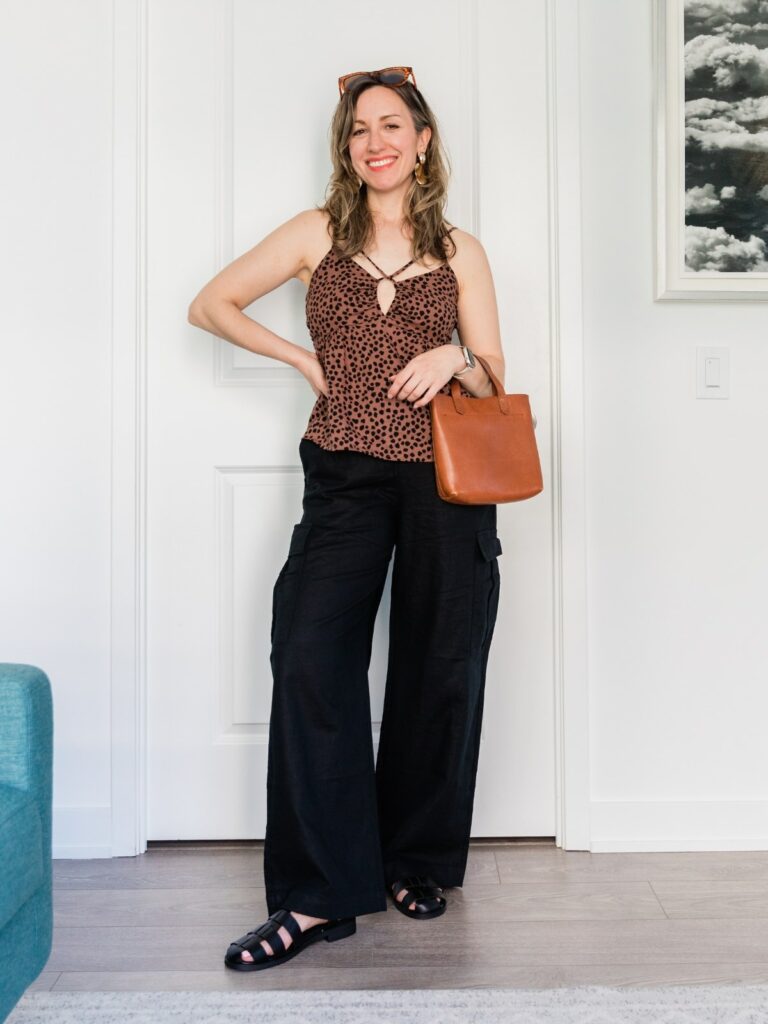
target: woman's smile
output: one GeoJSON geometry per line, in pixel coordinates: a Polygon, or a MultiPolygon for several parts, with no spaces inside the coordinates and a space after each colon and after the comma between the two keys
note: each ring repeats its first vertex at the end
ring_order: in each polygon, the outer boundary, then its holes
{"type": "Polygon", "coordinates": [[[385,169],[395,163],[398,157],[389,157],[387,158],[376,158],[372,161],[367,161],[368,166],[372,171],[377,171],[385,169]]]}

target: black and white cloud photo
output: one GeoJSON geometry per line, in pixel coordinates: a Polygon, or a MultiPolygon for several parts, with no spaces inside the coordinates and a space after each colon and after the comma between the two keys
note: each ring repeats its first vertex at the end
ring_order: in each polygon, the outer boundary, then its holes
{"type": "Polygon", "coordinates": [[[685,266],[689,272],[768,273],[768,0],[684,0],[685,141],[685,266]]]}

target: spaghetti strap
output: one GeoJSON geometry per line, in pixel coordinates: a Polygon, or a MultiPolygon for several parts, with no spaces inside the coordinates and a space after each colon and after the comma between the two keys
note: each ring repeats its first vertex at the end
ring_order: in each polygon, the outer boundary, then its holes
{"type": "Polygon", "coordinates": [[[407,263],[396,271],[389,275],[385,274],[371,258],[365,252],[361,250],[362,255],[379,271],[383,278],[391,280],[414,262],[413,258],[407,263]]]}
{"type": "MultiPolygon", "coordinates": [[[[391,274],[387,274],[375,263],[371,257],[362,250],[361,249],[361,254],[378,270],[382,277],[391,280],[400,273],[416,261],[413,258],[400,268],[391,274]]],[[[449,234],[456,229],[453,225],[446,234],[449,234]]]]}

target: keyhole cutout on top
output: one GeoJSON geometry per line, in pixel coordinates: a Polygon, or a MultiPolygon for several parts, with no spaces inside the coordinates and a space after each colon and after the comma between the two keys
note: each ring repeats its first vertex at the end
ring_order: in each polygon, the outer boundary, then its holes
{"type": "MultiPolygon", "coordinates": [[[[396,288],[397,282],[394,281],[394,277],[416,262],[412,259],[388,276],[375,262],[373,259],[361,250],[362,254],[376,269],[380,275],[378,279],[374,278],[376,282],[376,293],[377,303],[383,316],[386,317],[396,295],[396,288]],[[382,299],[386,299],[389,294],[389,301],[385,308],[382,304],[382,299]]],[[[360,267],[365,273],[369,272],[360,267]]],[[[374,276],[369,274],[370,278],[374,276]]]]}
{"type": "Polygon", "coordinates": [[[394,300],[396,292],[396,283],[388,278],[382,276],[377,283],[377,302],[382,313],[382,315],[386,316],[394,300]],[[383,301],[386,305],[382,305],[383,301]]]}
{"type": "MultiPolygon", "coordinates": [[[[375,262],[371,257],[361,250],[362,255],[374,266],[379,273],[379,278],[373,278],[376,282],[376,294],[377,304],[383,316],[386,317],[396,297],[397,283],[393,278],[416,262],[412,259],[388,276],[375,262]],[[386,300],[387,295],[389,295],[389,301],[386,306],[382,305],[382,299],[386,300]]],[[[425,276],[443,265],[448,266],[447,262],[420,274],[413,275],[402,280],[409,280],[413,277],[420,276],[425,276]]],[[[353,258],[352,262],[359,266],[370,277],[374,277],[353,258]]],[[[452,227],[447,234],[449,234],[456,228],[452,227]]]]}

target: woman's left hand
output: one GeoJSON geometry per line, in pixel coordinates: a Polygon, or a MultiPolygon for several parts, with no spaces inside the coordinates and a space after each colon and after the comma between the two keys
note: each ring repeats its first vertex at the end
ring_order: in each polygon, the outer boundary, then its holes
{"type": "Polygon", "coordinates": [[[423,352],[413,358],[400,370],[395,374],[389,375],[392,383],[386,397],[412,401],[414,408],[427,405],[446,383],[465,365],[460,346],[448,343],[423,352]]]}

